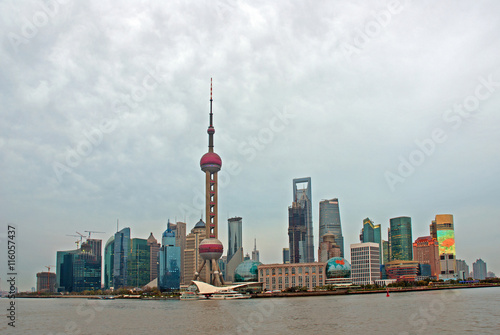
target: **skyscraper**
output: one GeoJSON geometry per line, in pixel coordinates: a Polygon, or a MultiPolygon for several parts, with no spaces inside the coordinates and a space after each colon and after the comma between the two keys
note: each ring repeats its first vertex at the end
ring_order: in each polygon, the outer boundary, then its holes
{"type": "MultiPolygon", "coordinates": [[[[186,248],[184,252],[184,263],[182,266],[184,273],[184,283],[189,284],[194,278],[195,273],[197,268],[198,268],[202,265],[203,261],[199,253],[199,246],[206,237],[206,225],[201,219],[193,228],[186,238],[186,248]]],[[[199,279],[206,282],[209,277],[208,268],[204,268],[200,273],[199,279]]]]}
{"type": "Polygon", "coordinates": [[[108,239],[108,240],[105,245],[104,252],[104,287],[105,289],[109,289],[114,286],[113,285],[113,280],[114,258],[114,235],[108,239]]]}
{"type": "Polygon", "coordinates": [[[56,273],[50,272],[41,272],[36,274],[37,280],[37,292],[41,292],[54,293],[56,292],[56,273]]]}
{"type": "Polygon", "coordinates": [[[218,173],[221,169],[222,161],[219,155],[214,152],[214,138],[215,128],[213,127],[212,98],[212,83],[211,81],[210,94],[210,102],[209,125],[207,132],[209,136],[208,152],[201,157],[200,166],[205,175],[206,215],[206,239],[199,244],[199,253],[203,261],[201,265],[195,273],[194,277],[196,281],[200,275],[203,268],[206,265],[209,272],[209,276],[207,282],[220,287],[223,283],[222,275],[218,267],[218,261],[223,253],[223,245],[218,239],[218,173]]]}
{"type": "Polygon", "coordinates": [[[486,278],[487,274],[487,266],[485,262],[481,259],[477,259],[476,262],[473,263],[473,279],[478,280],[483,280],[486,278]]]}
{"type": "Polygon", "coordinates": [[[289,241],[289,259],[290,263],[306,263],[306,239],[307,233],[306,210],[303,206],[303,203],[295,202],[288,208],[289,225],[288,229],[289,241]]]}
{"type": "Polygon", "coordinates": [[[305,178],[299,178],[293,179],[293,201],[299,203],[305,212],[306,235],[305,237],[304,252],[305,250],[303,262],[314,262],[314,253],[313,230],[312,207],[312,189],[311,180],[310,176],[305,178]],[[299,183],[300,185],[306,184],[304,188],[298,188],[299,183]]]}
{"type": "Polygon", "coordinates": [[[128,228],[124,228],[115,234],[114,239],[114,250],[113,273],[113,286],[115,289],[128,286],[127,279],[127,273],[128,275],[127,267],[128,261],[127,263],[130,246],[130,228],[126,227],[128,228]]]}
{"type": "Polygon", "coordinates": [[[440,273],[440,264],[439,249],[437,240],[430,236],[418,237],[413,244],[413,260],[417,261],[421,264],[426,264],[430,265],[431,271],[431,275],[437,279],[439,279],[440,273]]]}
{"type": "Polygon", "coordinates": [[[322,236],[322,240],[319,245],[318,252],[318,262],[326,262],[330,259],[336,257],[342,257],[340,247],[336,244],[335,234],[327,233],[322,236]]]}
{"type": "Polygon", "coordinates": [[[360,236],[360,242],[365,243],[371,242],[379,244],[379,254],[380,258],[379,260],[380,264],[383,264],[383,247],[381,237],[381,224],[376,225],[368,218],[363,219],[363,227],[360,236]]]}
{"type": "Polygon", "coordinates": [[[324,235],[329,233],[335,235],[335,243],[339,246],[341,254],[340,257],[344,257],[344,239],[342,234],[342,230],[340,217],[339,206],[339,202],[337,198],[335,198],[328,200],[324,200],[319,203],[319,243],[321,243],[324,235]]]}
{"type": "Polygon", "coordinates": [[[412,236],[411,217],[398,217],[396,218],[390,218],[390,238],[391,260],[413,261],[412,242],[412,236]]]}
{"type": "Polygon", "coordinates": [[[456,267],[457,273],[459,280],[467,280],[467,279],[469,276],[469,267],[465,261],[465,260],[456,259],[456,267]]]}
{"type": "Polygon", "coordinates": [[[150,282],[150,247],[146,239],[136,238],[130,239],[130,248],[129,253],[127,257],[127,286],[136,287],[140,287],[144,286],[150,282]]]}
{"type": "Polygon", "coordinates": [[[56,280],[58,280],[59,291],[76,292],[81,292],[87,290],[96,290],[101,289],[101,280],[102,258],[101,251],[102,240],[88,239],[82,244],[80,249],[67,251],[57,251],[57,269],[56,280]]]}
{"type": "Polygon", "coordinates": [[[236,217],[228,219],[228,249],[226,262],[225,280],[232,282],[234,281],[234,272],[236,268],[239,264],[243,262],[242,230],[242,217],[236,217]]]}
{"type": "MultiPolygon", "coordinates": [[[[186,223],[182,222],[176,222],[176,224],[170,224],[170,226],[172,230],[175,234],[176,242],[176,246],[180,247],[181,257],[181,264],[180,262],[181,269],[183,268],[184,260],[184,251],[186,248],[186,236],[187,238],[186,231],[187,233],[186,227],[186,223]]],[[[184,271],[181,271],[181,275],[180,280],[181,280],[181,284],[191,284],[189,283],[184,283],[184,271]]]]}
{"type": "Polygon", "coordinates": [[[162,234],[162,245],[158,253],[158,288],[162,291],[168,291],[177,290],[180,288],[181,258],[181,252],[180,247],[176,246],[176,236],[169,224],[166,231],[162,234]]]}
{"type": "Polygon", "coordinates": [[[454,228],[453,215],[447,214],[435,215],[435,220],[431,222],[430,228],[431,236],[437,240],[439,245],[440,265],[440,278],[446,280],[455,279],[457,275],[456,270],[456,258],[455,243],[454,228]]]}
{"type": "Polygon", "coordinates": [[[283,260],[283,264],[287,264],[290,263],[290,252],[289,248],[283,248],[282,251],[283,260]]]}
{"type": "Polygon", "coordinates": [[[158,278],[158,253],[161,246],[157,241],[152,232],[151,231],[149,238],[147,239],[147,243],[149,247],[150,262],[150,276],[149,281],[153,281],[153,280],[158,278]]]}
{"type": "Polygon", "coordinates": [[[252,259],[251,257],[252,261],[260,262],[258,261],[260,261],[259,250],[257,250],[256,245],[256,239],[254,239],[254,250],[252,252],[252,259]]]}

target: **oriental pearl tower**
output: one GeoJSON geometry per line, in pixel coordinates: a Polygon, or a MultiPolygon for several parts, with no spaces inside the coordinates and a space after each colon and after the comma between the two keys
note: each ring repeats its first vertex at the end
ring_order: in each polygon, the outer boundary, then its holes
{"type": "Polygon", "coordinates": [[[210,95],[210,102],[209,125],[207,132],[209,137],[208,148],[208,152],[201,157],[200,164],[201,170],[205,173],[206,179],[206,238],[199,244],[199,253],[203,260],[203,262],[200,267],[195,273],[194,280],[198,280],[200,274],[205,265],[209,268],[210,276],[205,280],[215,286],[221,286],[224,282],[218,266],[218,261],[223,253],[223,245],[218,239],[218,198],[217,194],[218,186],[218,171],[220,171],[222,165],[222,161],[219,155],[214,152],[214,136],[215,130],[213,126],[212,100],[212,80],[211,78],[210,95]]]}

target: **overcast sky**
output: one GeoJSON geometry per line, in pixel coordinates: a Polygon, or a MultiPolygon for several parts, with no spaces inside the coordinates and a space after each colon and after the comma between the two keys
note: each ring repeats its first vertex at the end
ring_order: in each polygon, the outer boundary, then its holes
{"type": "Polygon", "coordinates": [[[56,263],[56,251],[75,248],[75,238],[65,235],[90,230],[107,232],[93,235],[106,241],[116,230],[116,221],[131,228],[133,238],[148,238],[150,231],[159,239],[168,219],[187,222],[190,231],[203,212],[204,175],[198,164],[207,147],[210,78],[213,77],[215,148],[223,160],[219,193],[219,238],[227,247],[227,217],[243,216],[244,251],[251,252],[254,237],[263,263],[281,262],[281,249],[288,246],[287,208],[292,202],[292,178],[311,177],[315,250],[318,242],[319,201],[338,197],[348,260],[350,244],[358,242],[363,219],[368,217],[382,226],[385,240],[390,217],[411,216],[414,237],[429,235],[429,225],[437,214],[454,214],[457,257],[466,260],[470,267],[478,257],[487,262],[488,270],[500,275],[499,240],[500,94],[500,4],[496,1],[369,1],[297,1],[293,2],[243,1],[167,1],[29,1],[7,0],[0,3],[2,42],[0,46],[0,211],[2,254],[0,278],[5,278],[7,224],[17,226],[18,285],[22,291],[35,286],[35,274],[56,263]]]}

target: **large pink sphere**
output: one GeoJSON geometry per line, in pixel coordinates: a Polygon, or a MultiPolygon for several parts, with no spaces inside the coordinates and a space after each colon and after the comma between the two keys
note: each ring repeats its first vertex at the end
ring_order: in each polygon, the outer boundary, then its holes
{"type": "Polygon", "coordinates": [[[220,171],[222,165],[222,161],[219,155],[213,152],[209,152],[205,154],[201,158],[200,162],[200,166],[203,172],[208,171],[212,173],[214,173],[220,171]]]}
{"type": "Polygon", "coordinates": [[[201,257],[205,260],[209,260],[213,259],[217,260],[222,256],[223,252],[223,246],[221,242],[217,239],[213,238],[207,238],[202,241],[199,246],[199,252],[201,257]]]}

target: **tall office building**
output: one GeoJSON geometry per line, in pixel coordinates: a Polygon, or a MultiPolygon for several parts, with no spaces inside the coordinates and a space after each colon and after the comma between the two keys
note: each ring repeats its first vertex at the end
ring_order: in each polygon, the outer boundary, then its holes
{"type": "Polygon", "coordinates": [[[289,259],[290,263],[306,263],[307,255],[306,257],[307,235],[307,224],[306,220],[307,212],[302,203],[298,202],[294,202],[291,207],[288,208],[289,225],[288,229],[289,243],[289,259]]]}
{"type": "Polygon", "coordinates": [[[130,240],[130,251],[127,258],[127,285],[135,288],[144,286],[150,282],[150,247],[146,239],[135,238],[130,240]]]}
{"type": "Polygon", "coordinates": [[[412,248],[413,244],[412,240],[412,236],[411,217],[398,217],[396,218],[390,218],[390,236],[391,260],[396,260],[413,261],[413,253],[412,248]]]}
{"type": "Polygon", "coordinates": [[[329,233],[327,233],[322,236],[322,240],[319,245],[318,252],[318,262],[326,262],[330,259],[336,257],[341,257],[341,251],[340,247],[336,244],[336,235],[329,233]]]}
{"type": "Polygon", "coordinates": [[[380,244],[376,243],[369,242],[363,243],[351,244],[351,280],[354,285],[365,285],[374,284],[375,281],[380,279],[380,244]]]}
{"type": "MultiPolygon", "coordinates": [[[[184,260],[184,252],[186,248],[186,237],[187,239],[186,230],[186,223],[182,222],[176,222],[176,224],[170,224],[170,226],[175,235],[176,241],[176,246],[180,247],[181,257],[181,269],[183,268],[184,260]]],[[[184,271],[181,271],[181,275],[180,280],[181,280],[181,284],[190,284],[188,283],[184,283],[184,271]]]]}
{"type": "Polygon", "coordinates": [[[439,248],[437,240],[430,236],[418,237],[413,244],[413,260],[417,261],[421,264],[426,264],[430,265],[431,276],[436,277],[436,279],[439,279],[440,273],[440,265],[439,248]]]}
{"type": "Polygon", "coordinates": [[[465,261],[465,260],[456,259],[456,267],[457,273],[459,280],[467,280],[467,279],[469,276],[469,267],[465,261]]]}
{"type": "Polygon", "coordinates": [[[102,258],[101,252],[102,240],[88,239],[81,245],[80,249],[67,251],[57,251],[56,260],[57,271],[56,278],[59,291],[66,292],[81,292],[87,290],[96,290],[101,289],[101,280],[102,258]]]}
{"type": "Polygon", "coordinates": [[[126,227],[128,228],[124,228],[115,234],[114,239],[114,250],[113,273],[113,287],[116,289],[128,286],[127,277],[128,273],[127,268],[128,261],[127,263],[130,246],[130,228],[126,227]]]}
{"type": "Polygon", "coordinates": [[[290,252],[289,248],[283,248],[282,251],[283,260],[283,264],[289,264],[290,262],[290,252]]]}
{"type": "Polygon", "coordinates": [[[149,262],[150,266],[150,270],[149,271],[150,275],[149,280],[150,282],[158,278],[158,253],[161,246],[157,241],[152,232],[151,231],[150,235],[147,240],[147,244],[149,248],[149,252],[150,258],[149,262]]]}
{"type": "Polygon", "coordinates": [[[114,286],[113,285],[113,280],[114,258],[114,235],[108,239],[108,240],[105,245],[104,252],[104,287],[105,289],[109,289],[114,286]]]}
{"type": "Polygon", "coordinates": [[[256,245],[256,239],[254,239],[254,250],[252,252],[252,259],[251,257],[252,261],[260,262],[258,261],[260,261],[259,250],[257,250],[256,245]]]}
{"type": "MultiPolygon", "coordinates": [[[[206,226],[204,222],[200,218],[200,220],[186,237],[186,248],[184,251],[184,264],[182,265],[184,273],[184,283],[189,284],[194,279],[194,275],[198,267],[200,267],[204,260],[200,257],[199,250],[199,246],[206,237],[206,226]]],[[[200,274],[200,280],[206,282],[210,278],[209,275],[208,268],[205,267],[203,271],[200,274]]]]}
{"type": "Polygon", "coordinates": [[[387,264],[390,260],[390,253],[389,242],[384,240],[382,240],[382,247],[383,253],[382,251],[383,256],[383,260],[382,264],[387,264]]]}
{"type": "Polygon", "coordinates": [[[473,263],[473,279],[478,280],[483,280],[486,278],[487,274],[487,266],[485,262],[481,259],[477,259],[476,262],[473,263]]]}
{"type": "Polygon", "coordinates": [[[447,214],[435,215],[435,220],[431,222],[430,228],[431,236],[437,240],[439,245],[440,265],[440,278],[445,280],[454,279],[457,277],[456,266],[456,258],[455,243],[454,228],[453,215],[447,214]]]}
{"type": "Polygon", "coordinates": [[[228,219],[228,248],[226,262],[225,280],[230,282],[234,282],[234,273],[236,268],[239,264],[243,262],[242,230],[242,217],[236,217],[228,219]]]}
{"type": "Polygon", "coordinates": [[[319,203],[319,244],[323,241],[322,237],[326,234],[331,234],[335,235],[335,239],[336,243],[339,247],[341,252],[341,257],[344,257],[344,239],[342,233],[339,206],[339,202],[337,198],[335,198],[328,200],[324,200],[319,203]]]}
{"type": "Polygon", "coordinates": [[[360,238],[360,243],[369,243],[367,242],[376,243],[379,245],[379,254],[380,258],[379,260],[380,264],[383,264],[383,247],[381,237],[381,224],[375,225],[374,226],[374,222],[368,218],[363,219],[363,227],[361,231],[360,238]]]}
{"type": "Polygon", "coordinates": [[[54,293],[56,292],[56,273],[50,272],[41,272],[36,274],[37,280],[37,292],[41,292],[54,293]]]}
{"type": "Polygon", "coordinates": [[[158,288],[162,291],[171,291],[180,289],[181,265],[181,248],[176,245],[176,236],[173,230],[171,229],[169,224],[167,229],[162,236],[162,245],[158,253],[158,288]]]}
{"type": "Polygon", "coordinates": [[[293,201],[300,204],[301,207],[304,208],[305,214],[306,234],[305,238],[304,251],[304,258],[301,262],[314,262],[314,253],[313,230],[312,207],[312,189],[311,180],[310,176],[305,178],[299,178],[293,179],[293,201]],[[302,188],[298,188],[298,185],[306,185],[302,188]]]}

